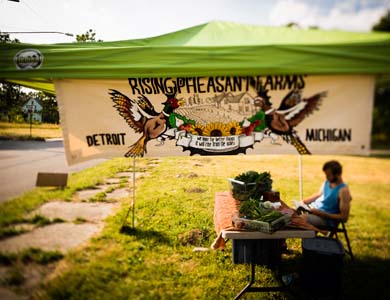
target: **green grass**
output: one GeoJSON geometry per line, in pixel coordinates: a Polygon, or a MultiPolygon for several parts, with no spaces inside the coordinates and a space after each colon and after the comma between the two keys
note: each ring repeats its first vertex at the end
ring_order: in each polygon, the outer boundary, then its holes
{"type": "Polygon", "coordinates": [[[44,251],[40,249],[34,248],[30,248],[20,253],[20,260],[24,263],[29,263],[33,262],[44,265],[57,261],[63,258],[63,254],[57,251],[44,251]]]}
{"type": "Polygon", "coordinates": [[[0,240],[5,238],[18,235],[27,232],[27,230],[23,229],[16,229],[13,227],[1,227],[0,230],[0,240]]]}
{"type": "Polygon", "coordinates": [[[42,140],[50,138],[62,138],[62,132],[60,126],[57,124],[39,123],[41,124],[33,123],[31,127],[31,133],[30,130],[30,123],[16,123],[0,122],[0,139],[21,140],[30,140],[28,139],[37,140],[42,140]]]}
{"type": "Polygon", "coordinates": [[[0,254],[0,263],[3,265],[9,265],[17,263],[15,262],[31,263],[35,263],[39,264],[44,265],[57,261],[63,258],[64,256],[63,254],[57,251],[44,251],[40,249],[36,248],[28,248],[16,254],[0,254]]]}
{"type": "Polygon", "coordinates": [[[29,267],[32,264],[47,265],[61,260],[64,256],[63,254],[57,251],[44,251],[40,249],[34,248],[29,248],[22,251],[17,254],[0,254],[0,265],[7,266],[8,269],[5,275],[0,279],[0,283],[4,284],[7,286],[13,286],[17,287],[24,283],[26,279],[25,275],[23,271],[23,266],[29,267]]]}
{"type": "MultiPolygon", "coordinates": [[[[33,224],[37,227],[42,227],[51,224],[56,223],[60,223],[65,222],[64,220],[59,218],[55,218],[51,220],[41,215],[37,214],[38,215],[35,215],[31,218],[24,218],[20,219],[21,224],[22,223],[33,224]]],[[[11,225],[12,226],[4,226],[0,227],[0,239],[6,238],[8,237],[17,235],[22,234],[28,231],[27,229],[18,229],[11,225]]]]}
{"type": "MultiPolygon", "coordinates": [[[[73,251],[66,255],[61,269],[54,278],[44,284],[37,299],[76,300],[91,299],[205,299],[232,299],[249,280],[249,266],[232,264],[230,241],[224,251],[192,252],[194,246],[209,247],[216,236],[213,223],[214,193],[228,189],[227,179],[248,170],[269,171],[272,176],[274,189],[280,191],[281,197],[287,204],[292,204],[291,200],[299,197],[298,158],[294,156],[266,156],[204,157],[163,158],[157,167],[147,167],[151,159],[137,159],[137,166],[148,171],[149,175],[137,182],[136,195],[136,229],[127,227],[119,231],[132,198],[123,201],[122,208],[117,215],[108,218],[103,232],[84,247],[73,251]],[[188,176],[194,172],[198,177],[188,176]]],[[[344,167],[344,179],[350,186],[353,198],[351,216],[347,226],[356,259],[355,264],[345,259],[344,272],[344,299],[379,299],[390,292],[387,282],[390,264],[389,211],[390,177],[388,173],[390,159],[343,156],[303,156],[303,170],[304,196],[316,192],[324,178],[321,169],[323,163],[330,159],[339,159],[344,167]]],[[[39,199],[30,204],[27,195],[19,199],[16,206],[24,204],[30,209],[35,205],[55,198],[69,198],[71,193],[81,188],[101,181],[115,171],[127,169],[133,160],[119,160],[111,161],[71,176],[69,191],[43,191],[39,199]]],[[[300,260],[300,239],[288,240],[289,247],[299,253],[286,258],[293,268],[300,260]]],[[[257,267],[257,279],[272,285],[276,284],[270,271],[262,267],[257,267]]],[[[263,299],[289,299],[287,295],[275,293],[263,299]]],[[[258,299],[265,295],[254,293],[244,299],[258,299]]],[[[0,206],[3,219],[12,219],[0,206]]],[[[14,214],[14,209],[7,208],[10,215],[14,214]]],[[[131,225],[131,214],[128,221],[131,225]]]]}

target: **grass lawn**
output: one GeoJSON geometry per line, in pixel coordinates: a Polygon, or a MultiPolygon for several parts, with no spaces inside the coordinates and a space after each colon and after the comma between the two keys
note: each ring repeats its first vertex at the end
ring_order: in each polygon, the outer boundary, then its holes
{"type": "MultiPolygon", "coordinates": [[[[232,299],[249,280],[249,266],[232,264],[231,241],[224,251],[192,252],[195,246],[209,247],[216,236],[213,222],[214,192],[228,190],[227,177],[233,177],[245,171],[251,170],[271,172],[274,190],[280,191],[281,197],[285,202],[292,204],[291,200],[299,197],[298,156],[264,156],[188,157],[161,158],[158,166],[151,165],[152,159],[137,159],[137,169],[146,171],[150,174],[139,181],[136,188],[136,230],[118,231],[132,199],[125,200],[119,213],[107,219],[103,232],[94,238],[86,245],[67,254],[58,266],[54,276],[44,284],[36,299],[116,299],[208,299],[232,299]]],[[[388,279],[390,263],[390,209],[388,198],[390,191],[390,158],[370,158],[347,156],[303,156],[303,168],[304,196],[316,192],[324,178],[321,169],[324,162],[330,159],[337,159],[344,165],[344,179],[350,186],[353,197],[351,216],[347,226],[356,260],[354,264],[345,258],[344,271],[344,299],[381,299],[381,295],[390,294],[388,279]]],[[[71,194],[77,190],[97,183],[119,171],[131,168],[133,160],[115,159],[70,176],[69,187],[64,190],[37,189],[28,194],[0,206],[0,224],[8,224],[21,218],[22,214],[43,202],[53,199],[70,199],[71,194]]],[[[270,271],[258,266],[256,277],[269,285],[276,284],[270,271]]],[[[244,299],[289,299],[287,295],[276,293],[262,295],[253,292],[244,299]]],[[[292,267],[300,262],[300,253],[286,257],[292,267]]],[[[292,239],[288,241],[290,248],[301,252],[300,240],[292,239]]]]}
{"type": "Polygon", "coordinates": [[[15,140],[13,139],[24,140],[32,139],[34,140],[38,139],[39,140],[50,138],[62,138],[62,132],[59,125],[55,124],[46,124],[48,123],[37,124],[33,123],[31,127],[31,133],[30,130],[30,123],[16,123],[0,122],[0,138],[4,139],[8,139],[15,140]]]}

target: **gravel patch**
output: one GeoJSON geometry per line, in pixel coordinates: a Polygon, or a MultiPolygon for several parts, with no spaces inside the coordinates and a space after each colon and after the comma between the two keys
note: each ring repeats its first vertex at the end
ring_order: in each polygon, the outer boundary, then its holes
{"type": "Polygon", "coordinates": [[[117,189],[111,192],[106,194],[106,199],[110,201],[117,200],[121,199],[122,198],[128,197],[130,194],[130,190],[127,188],[120,188],[122,189],[117,189]]]}
{"type": "Polygon", "coordinates": [[[102,220],[112,213],[115,208],[119,207],[119,203],[92,202],[94,203],[86,202],[74,202],[55,201],[46,203],[36,210],[31,213],[31,215],[39,214],[51,219],[58,218],[68,221],[73,221],[78,218],[82,218],[92,222],[97,222],[102,220]]]}
{"type": "Polygon", "coordinates": [[[87,201],[91,198],[95,196],[99,193],[103,192],[108,188],[103,188],[97,187],[99,188],[92,189],[88,189],[79,191],[74,194],[73,198],[82,201],[87,201]]]}
{"type": "Polygon", "coordinates": [[[121,180],[120,178],[107,178],[109,179],[105,179],[104,182],[107,184],[111,184],[109,185],[115,184],[119,184],[121,180]]]}

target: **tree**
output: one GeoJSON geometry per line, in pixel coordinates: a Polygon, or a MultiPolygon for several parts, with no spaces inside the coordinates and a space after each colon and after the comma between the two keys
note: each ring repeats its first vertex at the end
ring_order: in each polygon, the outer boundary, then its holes
{"type": "MultiPolygon", "coordinates": [[[[0,80],[0,118],[10,122],[19,122],[23,120],[22,105],[25,100],[25,94],[21,92],[20,86],[3,81],[0,80]]],[[[0,30],[0,43],[19,43],[19,40],[10,38],[9,34],[3,33],[0,30]]]]}
{"type": "Polygon", "coordinates": [[[374,105],[373,118],[373,126],[372,130],[374,142],[383,145],[390,146],[390,107],[389,103],[390,99],[390,83],[385,81],[385,82],[377,84],[375,91],[374,105]]]}
{"type": "Polygon", "coordinates": [[[23,117],[22,106],[26,100],[26,96],[21,90],[19,85],[17,85],[5,82],[0,82],[0,114],[1,118],[9,122],[19,122],[23,121],[23,117]]]}
{"type": "Polygon", "coordinates": [[[58,106],[57,102],[56,97],[52,96],[53,95],[48,95],[42,92],[38,92],[38,97],[41,101],[43,107],[42,110],[42,122],[49,123],[53,123],[58,124],[59,122],[59,117],[58,106]]]}
{"type": "MultiPolygon", "coordinates": [[[[22,108],[26,101],[32,97],[40,100],[43,106],[42,113],[42,121],[49,123],[59,123],[59,116],[56,98],[48,95],[42,92],[31,92],[27,94],[24,89],[23,89],[18,85],[3,81],[0,81],[0,119],[10,122],[21,122],[26,121],[28,116],[22,112],[22,108]]],[[[11,40],[8,34],[4,34],[0,32],[0,43],[20,43],[18,39],[11,40]]]]}
{"type": "Polygon", "coordinates": [[[76,41],[79,42],[102,42],[102,40],[96,40],[96,33],[93,29],[89,29],[86,33],[78,35],[76,35],[76,41]]]}
{"type": "MultiPolygon", "coordinates": [[[[374,105],[373,120],[373,130],[372,128],[374,142],[380,144],[388,146],[390,145],[390,107],[389,103],[390,99],[390,81],[389,76],[377,83],[375,91],[374,105]]],[[[381,18],[372,28],[373,31],[377,31],[390,32],[390,9],[381,18]]]]}
{"type": "Polygon", "coordinates": [[[285,25],[285,26],[289,28],[301,28],[301,26],[296,22],[290,22],[285,25]]]}
{"type": "Polygon", "coordinates": [[[15,39],[11,40],[9,34],[5,33],[2,33],[0,30],[0,43],[19,43],[21,42],[17,39],[15,39]]]}
{"type": "Polygon", "coordinates": [[[390,32],[390,8],[385,14],[385,15],[381,17],[381,18],[372,28],[373,31],[381,31],[390,32]]]}

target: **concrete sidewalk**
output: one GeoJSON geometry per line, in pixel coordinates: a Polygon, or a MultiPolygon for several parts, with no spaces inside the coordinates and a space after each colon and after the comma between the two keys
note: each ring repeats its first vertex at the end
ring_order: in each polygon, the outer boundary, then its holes
{"type": "MultiPolygon", "coordinates": [[[[0,253],[4,255],[13,255],[32,248],[36,248],[46,251],[58,251],[65,254],[74,249],[87,244],[92,237],[100,233],[104,227],[106,218],[117,213],[121,207],[123,201],[130,204],[132,200],[132,184],[134,175],[136,180],[141,177],[148,176],[145,172],[134,172],[129,169],[125,172],[120,172],[111,178],[106,178],[104,184],[74,193],[72,201],[54,199],[44,204],[24,217],[28,219],[36,215],[44,217],[51,221],[56,219],[61,221],[48,224],[44,226],[39,226],[31,223],[11,224],[6,229],[25,230],[24,233],[0,239],[0,253]]],[[[9,265],[0,263],[0,300],[29,300],[33,294],[44,280],[54,272],[59,263],[55,262],[47,265],[42,265],[34,263],[28,263],[16,262],[9,265]],[[19,284],[6,284],[12,282],[10,277],[16,270],[22,277],[19,284]],[[16,287],[18,293],[14,292],[16,287]]],[[[148,164],[149,168],[157,165],[148,164]]]]}

